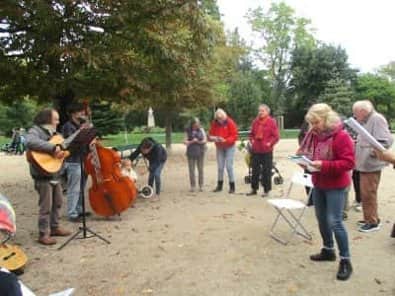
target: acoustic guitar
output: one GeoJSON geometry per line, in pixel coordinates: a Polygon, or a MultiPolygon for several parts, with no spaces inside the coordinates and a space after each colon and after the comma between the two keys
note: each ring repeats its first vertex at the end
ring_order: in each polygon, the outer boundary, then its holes
{"type": "Polygon", "coordinates": [[[0,267],[3,267],[17,274],[22,274],[28,259],[26,255],[18,246],[4,243],[0,245],[0,267]]]}
{"type": "Polygon", "coordinates": [[[34,164],[44,173],[50,175],[59,172],[62,167],[64,160],[71,154],[67,149],[68,147],[81,131],[81,128],[71,135],[65,140],[61,135],[57,134],[52,137],[48,142],[55,145],[59,145],[65,153],[62,158],[57,158],[53,155],[45,152],[29,150],[26,155],[28,161],[34,164]]]}

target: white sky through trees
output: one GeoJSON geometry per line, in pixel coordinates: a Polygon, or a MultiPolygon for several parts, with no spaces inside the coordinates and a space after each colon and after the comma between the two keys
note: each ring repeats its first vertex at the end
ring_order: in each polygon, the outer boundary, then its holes
{"type": "MultiPolygon", "coordinates": [[[[395,0],[285,0],[284,2],[295,10],[296,16],[309,18],[316,32],[315,37],[323,42],[341,46],[346,49],[350,64],[364,72],[371,72],[395,59],[395,0]]],[[[238,26],[240,35],[248,42],[254,39],[249,25],[245,17],[249,8],[254,8],[261,6],[266,10],[270,5],[272,1],[260,0],[217,0],[226,30],[232,30],[238,26]]]]}

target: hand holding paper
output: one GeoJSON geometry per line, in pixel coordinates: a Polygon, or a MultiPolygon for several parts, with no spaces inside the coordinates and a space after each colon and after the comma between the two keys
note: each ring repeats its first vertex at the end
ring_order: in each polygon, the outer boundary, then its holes
{"type": "Polygon", "coordinates": [[[316,172],[320,170],[320,169],[316,167],[319,164],[315,161],[311,161],[310,159],[303,155],[293,155],[288,157],[290,160],[300,165],[305,168],[310,172],[316,172]]]}
{"type": "Polygon", "coordinates": [[[352,117],[348,119],[343,122],[356,132],[358,133],[358,135],[366,141],[374,148],[381,151],[385,151],[386,150],[384,146],[377,140],[361,125],[353,118],[352,117]]]}

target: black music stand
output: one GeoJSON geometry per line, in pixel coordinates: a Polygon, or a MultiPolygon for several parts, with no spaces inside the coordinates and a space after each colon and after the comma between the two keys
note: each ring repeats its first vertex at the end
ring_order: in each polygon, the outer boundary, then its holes
{"type": "MultiPolygon", "coordinates": [[[[84,186],[85,185],[84,178],[84,171],[83,158],[81,155],[80,162],[81,171],[80,192],[80,197],[82,200],[82,226],[80,226],[78,231],[74,234],[57,249],[60,250],[64,247],[75,238],[84,239],[93,237],[97,237],[110,245],[110,241],[109,241],[86,226],[86,216],[84,186]],[[82,233],[82,237],[76,237],[81,233],[82,233]],[[88,231],[91,235],[89,236],[87,235],[88,231]]],[[[81,129],[77,136],[68,144],[68,148],[73,151],[82,151],[85,155],[84,147],[88,146],[96,136],[96,128],[85,128],[81,129]]]]}

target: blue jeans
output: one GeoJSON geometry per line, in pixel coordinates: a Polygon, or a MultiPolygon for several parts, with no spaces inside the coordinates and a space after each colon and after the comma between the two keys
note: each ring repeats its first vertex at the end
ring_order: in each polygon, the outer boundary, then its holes
{"type": "Polygon", "coordinates": [[[235,145],[232,146],[228,148],[218,148],[217,146],[216,153],[217,163],[218,169],[217,180],[219,181],[223,181],[224,174],[224,170],[225,166],[227,171],[229,182],[235,182],[235,180],[233,168],[233,163],[235,151],[235,145]]]}
{"type": "Polygon", "coordinates": [[[67,176],[67,214],[69,218],[76,218],[82,211],[82,201],[80,192],[81,172],[81,167],[80,163],[71,163],[65,162],[65,169],[67,176]]]}
{"type": "Polygon", "coordinates": [[[153,168],[150,167],[149,170],[148,185],[154,188],[154,180],[155,182],[155,191],[157,195],[159,195],[161,190],[161,172],[163,168],[164,164],[164,161],[157,166],[153,168]]]}
{"type": "Polygon", "coordinates": [[[322,189],[314,187],[312,193],[316,216],[318,221],[320,231],[323,242],[324,248],[333,249],[334,247],[333,235],[334,233],[339,250],[340,258],[349,258],[350,256],[347,232],[343,223],[343,211],[345,199],[345,188],[341,189],[322,189]]]}

